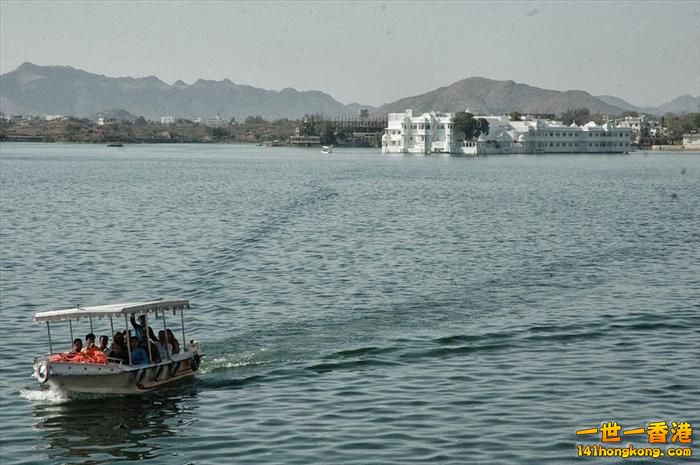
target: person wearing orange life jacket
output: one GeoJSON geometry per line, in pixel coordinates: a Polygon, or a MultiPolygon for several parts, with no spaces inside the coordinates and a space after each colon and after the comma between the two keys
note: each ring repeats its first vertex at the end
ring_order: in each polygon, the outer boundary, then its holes
{"type": "Polygon", "coordinates": [[[86,363],[97,363],[102,364],[107,362],[106,357],[104,353],[99,347],[95,345],[95,335],[92,333],[90,333],[85,336],[87,347],[83,348],[81,353],[82,357],[78,361],[86,363]]]}
{"type": "Polygon", "coordinates": [[[82,353],[88,355],[90,355],[95,352],[100,350],[95,344],[95,335],[92,333],[90,333],[85,336],[86,343],[86,347],[82,349],[82,353]]]}

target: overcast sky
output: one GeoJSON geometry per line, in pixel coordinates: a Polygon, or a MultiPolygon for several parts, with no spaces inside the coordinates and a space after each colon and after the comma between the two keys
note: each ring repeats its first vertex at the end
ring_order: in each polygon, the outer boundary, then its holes
{"type": "Polygon", "coordinates": [[[682,94],[700,95],[700,1],[626,1],[416,2],[327,2],[121,1],[26,1],[0,0],[0,73],[7,73],[26,61],[42,65],[66,65],[109,76],[156,76],[169,83],[181,79],[190,84],[198,78],[221,80],[227,78],[237,83],[277,90],[287,87],[325,91],[340,101],[376,105],[433,90],[470,76],[513,81],[556,90],[581,89],[596,95],[611,94],[638,105],[658,105],[682,94]]]}

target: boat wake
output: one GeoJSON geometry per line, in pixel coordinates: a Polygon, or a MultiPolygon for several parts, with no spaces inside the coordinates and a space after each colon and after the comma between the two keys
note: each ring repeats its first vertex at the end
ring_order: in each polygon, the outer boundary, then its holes
{"type": "Polygon", "coordinates": [[[65,402],[69,400],[69,398],[67,394],[59,389],[51,387],[52,388],[40,389],[42,388],[32,389],[28,388],[20,390],[19,394],[21,398],[28,400],[32,402],[43,403],[56,404],[65,402]]]}

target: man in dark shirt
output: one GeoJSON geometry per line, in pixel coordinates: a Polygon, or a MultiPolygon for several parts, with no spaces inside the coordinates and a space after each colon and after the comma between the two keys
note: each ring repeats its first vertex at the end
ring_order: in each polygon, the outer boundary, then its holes
{"type": "MultiPolygon", "coordinates": [[[[137,324],[133,314],[131,316],[131,323],[135,331],[135,337],[138,339],[139,345],[145,346],[146,339],[146,318],[144,314],[138,317],[139,322],[137,324]]],[[[152,341],[157,342],[158,340],[150,326],[148,326],[148,336],[152,341]]]]}

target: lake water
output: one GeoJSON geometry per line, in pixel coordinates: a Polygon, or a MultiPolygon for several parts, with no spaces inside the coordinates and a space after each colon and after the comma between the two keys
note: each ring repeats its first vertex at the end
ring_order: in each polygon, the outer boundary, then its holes
{"type": "MultiPolygon", "coordinates": [[[[700,155],[637,152],[630,155],[493,156],[480,158],[388,156],[371,149],[338,149],[326,156],[318,150],[219,145],[137,145],[118,148],[85,145],[1,144],[0,149],[1,214],[0,323],[2,329],[0,459],[3,464],[78,463],[221,464],[342,464],[473,463],[498,464],[637,463],[633,460],[577,458],[577,443],[600,443],[600,436],[577,437],[575,432],[615,420],[626,430],[656,422],[687,421],[700,429],[700,155]],[[58,393],[42,390],[31,376],[31,359],[47,350],[45,327],[31,322],[35,311],[175,296],[192,300],[188,333],[201,341],[206,357],[195,381],[148,396],[66,400],[58,393]]],[[[68,328],[58,324],[52,332],[55,346],[69,348],[68,328]]],[[[642,463],[689,463],[688,459],[659,459],[642,463]]],[[[75,326],[76,336],[90,332],[87,322],[75,326]]],[[[109,323],[99,322],[95,332],[108,334],[109,323]]],[[[646,437],[635,437],[634,446],[649,446],[646,437]]]]}

